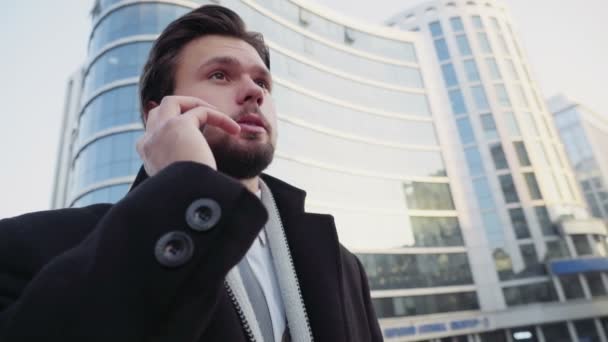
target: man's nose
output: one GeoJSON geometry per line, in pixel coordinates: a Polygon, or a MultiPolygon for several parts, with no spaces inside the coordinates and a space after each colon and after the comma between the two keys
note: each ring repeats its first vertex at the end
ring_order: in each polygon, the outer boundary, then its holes
{"type": "Polygon", "coordinates": [[[264,92],[263,88],[258,85],[254,80],[250,78],[246,78],[243,82],[243,84],[238,97],[238,102],[240,105],[248,103],[255,103],[259,106],[263,105],[264,97],[264,92]]]}

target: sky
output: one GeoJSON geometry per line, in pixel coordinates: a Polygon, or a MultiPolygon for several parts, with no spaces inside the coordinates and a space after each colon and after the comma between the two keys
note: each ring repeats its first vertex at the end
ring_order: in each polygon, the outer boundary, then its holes
{"type": "MultiPolygon", "coordinates": [[[[90,11],[94,0],[36,0],[32,1],[12,1],[10,7],[5,4],[0,5],[0,40],[2,44],[0,57],[0,153],[2,160],[0,167],[0,219],[33,211],[48,210],[50,206],[67,78],[87,59],[86,46],[91,28],[90,11]]],[[[608,38],[602,36],[608,31],[608,0],[504,0],[511,11],[514,27],[526,52],[532,73],[545,97],[564,92],[597,112],[608,116],[607,86],[608,74],[608,38]]],[[[342,14],[373,23],[380,23],[393,14],[422,2],[418,0],[380,0],[372,1],[332,0],[312,0],[342,14]]]]}

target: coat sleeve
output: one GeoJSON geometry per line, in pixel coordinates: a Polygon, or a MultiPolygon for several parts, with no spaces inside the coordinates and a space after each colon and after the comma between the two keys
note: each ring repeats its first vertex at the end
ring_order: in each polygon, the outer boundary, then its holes
{"type": "MultiPolygon", "coordinates": [[[[203,165],[190,162],[180,162],[171,165],[158,174],[144,181],[103,215],[94,228],[82,241],[52,259],[33,276],[26,279],[8,256],[17,254],[21,258],[34,258],[36,253],[20,234],[23,219],[15,218],[0,221],[0,248],[7,249],[0,253],[0,341],[167,341],[195,341],[209,322],[224,286],[225,275],[243,256],[267,220],[267,214],[259,199],[234,180],[203,165]],[[161,237],[176,233],[189,238],[193,252],[183,265],[169,267],[160,263],[157,251],[161,237]],[[211,200],[219,205],[219,221],[209,230],[203,232],[191,229],[186,213],[189,206],[199,199],[211,200]]],[[[35,229],[62,232],[62,227],[49,225],[35,229]]]]}

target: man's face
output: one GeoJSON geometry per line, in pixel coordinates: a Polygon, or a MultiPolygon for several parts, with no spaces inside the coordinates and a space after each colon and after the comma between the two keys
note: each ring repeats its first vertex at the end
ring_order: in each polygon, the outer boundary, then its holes
{"type": "Polygon", "coordinates": [[[259,175],[272,161],[277,138],[276,112],[270,92],[272,85],[270,73],[256,50],[248,43],[240,39],[215,35],[210,35],[193,40],[182,49],[176,66],[174,95],[180,95],[197,97],[216,107],[239,123],[241,130],[238,135],[230,135],[218,128],[207,124],[203,133],[214,154],[219,171],[239,179],[247,179],[259,175]]]}

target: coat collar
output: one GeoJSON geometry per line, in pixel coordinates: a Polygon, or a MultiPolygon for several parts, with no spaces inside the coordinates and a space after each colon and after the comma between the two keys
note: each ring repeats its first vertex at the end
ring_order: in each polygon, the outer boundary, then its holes
{"type": "MultiPolygon", "coordinates": [[[[306,192],[270,175],[262,174],[261,176],[272,192],[282,220],[309,320],[313,333],[314,339],[320,341],[344,341],[348,333],[346,325],[343,298],[342,255],[333,218],[329,215],[305,213],[305,204],[306,192]]],[[[149,178],[142,166],[129,192],[149,178]]]]}

